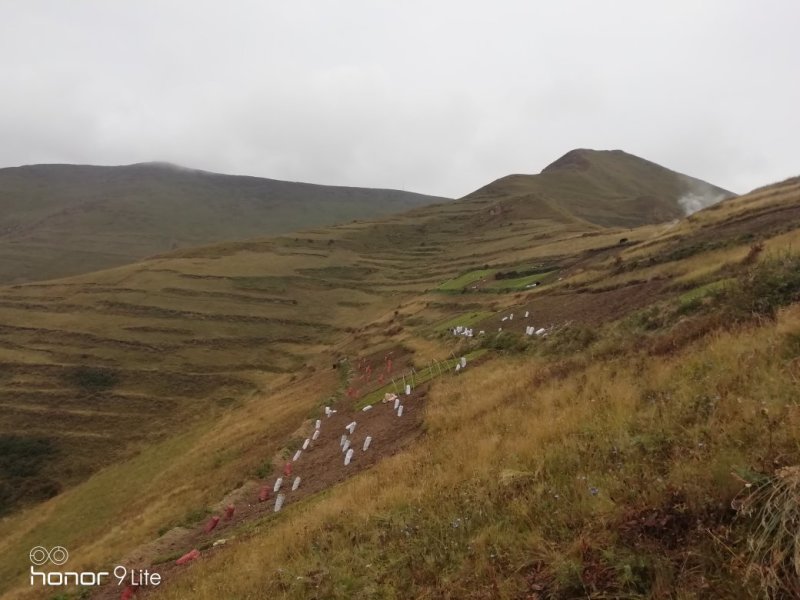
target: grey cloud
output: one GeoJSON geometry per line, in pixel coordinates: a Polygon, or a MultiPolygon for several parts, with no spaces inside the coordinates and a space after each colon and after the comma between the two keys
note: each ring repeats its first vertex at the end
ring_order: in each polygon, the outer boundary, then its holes
{"type": "Polygon", "coordinates": [[[573,147],[620,148],[738,192],[799,173],[795,136],[800,127],[800,42],[794,31],[800,7],[788,2],[723,1],[654,3],[577,0],[555,3],[515,1],[485,2],[377,2],[373,0],[284,2],[137,1],[87,2],[33,0],[0,4],[0,167],[38,162],[126,163],[162,159],[197,168],[322,183],[403,188],[458,197],[508,172],[535,172],[573,147]]]}

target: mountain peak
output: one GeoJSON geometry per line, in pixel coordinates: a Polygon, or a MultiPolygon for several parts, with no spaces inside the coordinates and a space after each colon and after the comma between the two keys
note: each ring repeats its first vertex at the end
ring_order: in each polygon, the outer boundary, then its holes
{"type": "Polygon", "coordinates": [[[563,170],[577,170],[581,171],[586,170],[590,167],[590,162],[587,154],[592,151],[585,149],[573,149],[562,156],[542,169],[541,173],[563,170]]]}
{"type": "Polygon", "coordinates": [[[474,192],[468,198],[496,200],[502,198],[507,215],[513,210],[517,218],[539,218],[547,214],[559,219],[572,218],[606,227],[630,227],[673,220],[732,195],[728,191],[703,181],[674,171],[635,155],[619,150],[598,150],[579,148],[568,152],[546,167],[537,175],[518,175],[501,178],[474,192]]]}
{"type": "Polygon", "coordinates": [[[620,157],[639,158],[620,150],[598,150],[582,148],[578,148],[568,152],[542,169],[541,173],[570,170],[571,171],[584,171],[589,169],[592,165],[595,159],[603,155],[620,157]]]}

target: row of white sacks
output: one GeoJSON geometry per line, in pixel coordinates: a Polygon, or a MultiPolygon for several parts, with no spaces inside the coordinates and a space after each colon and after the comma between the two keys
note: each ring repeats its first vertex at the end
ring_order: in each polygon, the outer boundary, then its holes
{"type": "MultiPolygon", "coordinates": [[[[474,337],[474,330],[468,327],[459,325],[452,329],[451,328],[451,333],[456,336],[474,337]]],[[[512,321],[514,317],[514,312],[501,318],[501,322],[512,321]]],[[[524,318],[529,318],[530,314],[529,310],[524,312],[524,318]]],[[[480,330],[477,335],[484,335],[486,331],[480,330]]],[[[502,331],[501,327],[498,331],[502,331]]]]}
{"type": "MultiPolygon", "coordinates": [[[[273,492],[277,492],[281,489],[283,482],[283,477],[278,477],[275,482],[273,488],[273,492]]],[[[296,491],[299,487],[301,480],[300,476],[296,476],[291,487],[291,491],[296,491]]]]}
{"type": "MultiPolygon", "coordinates": [[[[355,453],[348,435],[353,435],[357,425],[357,421],[353,421],[344,428],[349,432],[340,437],[340,446],[343,453],[345,452],[344,465],[349,466],[355,453]]],[[[302,455],[302,450],[307,450],[312,441],[316,441],[319,437],[321,426],[321,419],[316,419],[314,434],[305,440],[301,448],[296,451],[291,462],[297,462],[302,455]]],[[[393,409],[398,417],[402,417],[404,408],[396,394],[387,394],[383,402],[387,402],[387,397],[394,401],[393,409]]],[[[276,498],[274,512],[280,511],[285,501],[285,495],[281,493],[276,498]]],[[[362,452],[366,452],[369,448],[373,438],[367,435],[362,446],[362,452]]],[[[277,493],[282,486],[283,478],[278,477],[272,490],[277,493]]],[[[296,491],[299,487],[301,480],[299,476],[293,480],[292,491],[296,491]]],[[[456,370],[466,366],[466,358],[462,357],[456,366],[456,370]]],[[[337,411],[325,405],[325,414],[329,417],[337,411]]],[[[405,388],[406,395],[411,395],[411,385],[407,384],[405,388]]],[[[371,410],[372,405],[367,405],[361,411],[371,410]]]]}
{"type": "MultiPolygon", "coordinates": [[[[297,450],[293,456],[292,463],[297,462],[302,455],[303,451],[308,449],[312,441],[319,439],[322,422],[320,418],[315,421],[315,428],[311,437],[306,439],[303,443],[302,448],[297,450]]],[[[274,512],[280,511],[285,501],[285,494],[282,493],[277,495],[274,507],[274,512]]],[[[283,482],[283,477],[278,477],[273,487],[273,492],[277,493],[281,489],[283,482]]],[[[300,487],[301,479],[298,475],[293,481],[291,491],[295,491],[300,487]]],[[[337,411],[325,405],[325,414],[329,417],[337,411]]]]}
{"type": "MultiPolygon", "coordinates": [[[[279,512],[281,509],[285,501],[285,494],[279,493],[276,497],[274,508],[274,512],[279,512]]],[[[276,481],[273,487],[273,492],[277,493],[282,486],[283,478],[279,476],[276,481]]],[[[299,487],[301,479],[298,475],[294,480],[290,491],[296,491],[299,487]]]]}
{"type": "MultiPolygon", "coordinates": [[[[514,313],[510,313],[510,314],[502,318],[501,321],[505,321],[509,320],[509,321],[513,320],[514,317],[514,313]]],[[[526,311],[524,315],[524,318],[528,318],[530,313],[528,312],[530,311],[526,311]]]]}
{"type": "MultiPolygon", "coordinates": [[[[340,439],[340,447],[342,452],[345,453],[344,462],[344,466],[349,466],[354,454],[354,450],[351,446],[351,441],[348,436],[353,434],[357,426],[357,422],[353,421],[344,428],[348,431],[348,434],[343,434],[340,439]]],[[[373,438],[370,436],[366,436],[362,446],[362,452],[366,452],[370,446],[373,438]]]]}
{"type": "Polygon", "coordinates": [[[543,328],[538,328],[538,329],[534,326],[527,326],[525,332],[525,334],[529,336],[531,335],[535,335],[540,336],[545,334],[547,329],[543,328]]]}

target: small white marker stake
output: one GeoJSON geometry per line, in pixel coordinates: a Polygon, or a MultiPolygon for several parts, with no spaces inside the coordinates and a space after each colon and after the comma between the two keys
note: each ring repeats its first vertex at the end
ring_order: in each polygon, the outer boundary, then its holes
{"type": "Polygon", "coordinates": [[[320,433],[320,430],[315,430],[313,434],[311,439],[315,442],[318,438],[320,433]]]}
{"type": "Polygon", "coordinates": [[[407,384],[405,387],[405,394],[406,396],[410,396],[411,394],[411,385],[407,384]]]}
{"type": "Polygon", "coordinates": [[[347,441],[346,439],[342,447],[342,452],[347,452],[349,448],[350,450],[351,443],[349,439],[347,441]]]}
{"type": "Polygon", "coordinates": [[[372,405],[366,405],[366,406],[362,408],[362,412],[366,412],[372,409],[372,405]]]}
{"type": "Polygon", "coordinates": [[[363,447],[362,451],[367,451],[370,445],[372,440],[372,436],[367,436],[364,441],[363,447]]]}
{"type": "Polygon", "coordinates": [[[301,480],[302,479],[298,476],[294,479],[292,487],[292,491],[296,491],[299,487],[301,480]]]}
{"type": "Polygon", "coordinates": [[[307,450],[308,447],[310,443],[310,439],[307,438],[304,442],[302,448],[302,450],[307,450]]]}
{"type": "Polygon", "coordinates": [[[354,433],[356,426],[356,422],[354,421],[349,424],[348,424],[346,428],[352,436],[353,432],[354,433]]]}
{"type": "Polygon", "coordinates": [[[345,434],[343,434],[340,439],[340,447],[343,447],[347,439],[347,435],[345,434]]]}
{"type": "Polygon", "coordinates": [[[297,462],[299,459],[302,453],[302,451],[301,450],[297,450],[293,457],[292,462],[297,462]]]}
{"type": "Polygon", "coordinates": [[[285,498],[284,494],[280,493],[276,498],[274,509],[274,512],[279,512],[281,509],[283,505],[285,498]]]}
{"type": "Polygon", "coordinates": [[[318,430],[321,428],[321,420],[319,419],[317,419],[315,425],[315,429],[318,430]]]}
{"type": "Polygon", "coordinates": [[[461,368],[465,368],[467,363],[466,357],[462,356],[460,359],[460,362],[461,368]]]}
{"type": "Polygon", "coordinates": [[[399,398],[395,398],[394,405],[394,410],[398,410],[397,409],[400,404],[400,402],[399,398]]]}
{"type": "Polygon", "coordinates": [[[527,318],[529,317],[529,311],[526,311],[524,317],[527,318]]]}
{"type": "Polygon", "coordinates": [[[402,416],[404,408],[403,405],[400,405],[397,412],[397,416],[400,417],[402,416]]]}
{"type": "Polygon", "coordinates": [[[282,478],[280,477],[278,478],[277,478],[275,483],[274,485],[273,492],[278,492],[282,485],[282,478]]]}
{"type": "Polygon", "coordinates": [[[353,449],[349,449],[346,454],[344,460],[344,465],[347,466],[350,464],[352,457],[354,452],[353,449]]]}

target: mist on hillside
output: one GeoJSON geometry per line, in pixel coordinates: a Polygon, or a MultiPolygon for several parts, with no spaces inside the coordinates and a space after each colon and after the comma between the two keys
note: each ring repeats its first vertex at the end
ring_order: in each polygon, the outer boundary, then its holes
{"type": "Polygon", "coordinates": [[[704,183],[694,180],[688,181],[689,187],[688,191],[678,199],[678,203],[684,211],[687,216],[703,209],[711,206],[729,197],[731,195],[704,183]]]}

